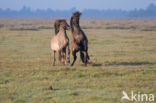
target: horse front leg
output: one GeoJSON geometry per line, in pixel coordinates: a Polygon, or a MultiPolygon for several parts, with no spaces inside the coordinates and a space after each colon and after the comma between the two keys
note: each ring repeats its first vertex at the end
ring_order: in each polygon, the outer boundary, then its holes
{"type": "Polygon", "coordinates": [[[59,56],[59,61],[61,64],[61,58],[62,56],[61,51],[58,51],[58,56],[59,54],[58,58],[59,56]]]}
{"type": "Polygon", "coordinates": [[[67,63],[70,64],[70,50],[69,43],[67,47],[68,51],[67,63]]]}
{"type": "Polygon", "coordinates": [[[63,51],[63,64],[66,64],[66,48],[64,48],[63,51]]]}
{"type": "Polygon", "coordinates": [[[56,60],[55,55],[55,51],[52,51],[53,61],[53,66],[55,66],[55,62],[56,60]]]}

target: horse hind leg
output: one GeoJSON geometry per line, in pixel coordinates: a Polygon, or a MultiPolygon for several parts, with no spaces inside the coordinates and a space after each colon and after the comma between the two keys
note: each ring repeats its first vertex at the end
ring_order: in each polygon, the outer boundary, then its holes
{"type": "Polygon", "coordinates": [[[87,52],[87,60],[90,60],[90,57],[87,52]]]}
{"type": "Polygon", "coordinates": [[[64,52],[65,51],[61,50],[61,62],[64,66],[64,52]]]}
{"type": "Polygon", "coordinates": [[[84,63],[84,54],[81,50],[80,52],[80,57],[83,63],[84,63]]]}
{"type": "MultiPolygon", "coordinates": [[[[80,55],[80,57],[83,63],[85,63],[84,58],[84,54],[81,50],[80,55]]],[[[89,62],[90,58],[87,52],[86,53],[87,56],[86,61],[87,63],[91,63],[89,62]]]]}
{"type": "Polygon", "coordinates": [[[74,58],[74,59],[71,65],[72,66],[73,66],[77,58],[76,54],[77,52],[75,49],[73,52],[72,50],[72,54],[74,58]]]}
{"type": "Polygon", "coordinates": [[[83,51],[84,59],[83,60],[86,67],[87,64],[87,51],[83,51]]]}

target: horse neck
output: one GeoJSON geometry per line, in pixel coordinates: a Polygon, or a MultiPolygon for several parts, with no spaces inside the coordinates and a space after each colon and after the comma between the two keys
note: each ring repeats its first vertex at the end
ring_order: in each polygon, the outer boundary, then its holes
{"type": "Polygon", "coordinates": [[[60,27],[59,32],[60,35],[66,36],[66,30],[62,27],[60,27]]]}
{"type": "Polygon", "coordinates": [[[74,31],[79,32],[81,29],[79,25],[79,19],[76,20],[78,21],[73,22],[73,19],[75,18],[71,17],[70,22],[72,32],[76,32],[74,31]]]}
{"type": "Polygon", "coordinates": [[[79,32],[81,29],[78,23],[77,25],[73,25],[73,28],[74,32],[79,32]]]}

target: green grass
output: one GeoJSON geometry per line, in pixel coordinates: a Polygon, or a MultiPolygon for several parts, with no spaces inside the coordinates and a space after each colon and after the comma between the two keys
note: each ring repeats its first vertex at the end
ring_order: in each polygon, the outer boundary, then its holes
{"type": "MultiPolygon", "coordinates": [[[[54,19],[0,19],[2,27],[0,29],[0,103],[121,103],[122,92],[123,90],[129,93],[132,91],[144,93],[152,93],[156,95],[156,41],[156,32],[153,28],[146,31],[143,30],[146,26],[149,27],[155,26],[156,19],[118,19],[120,20],[112,19],[83,19],[81,23],[82,27],[86,27],[84,30],[89,40],[89,53],[92,63],[86,67],[82,64],[79,58],[77,60],[73,67],[69,66],[62,66],[58,63],[57,66],[52,66],[52,61],[50,45],[50,41],[53,35],[54,31],[52,28],[54,19]],[[97,24],[97,28],[95,25],[92,24],[97,24]],[[35,27],[38,30],[34,30],[35,27]],[[13,27],[16,29],[11,29],[13,27]],[[53,89],[49,88],[52,87],[53,89]]],[[[71,41],[71,34],[68,30],[68,34],[71,41]]],[[[128,101],[124,101],[124,103],[129,103],[128,101]]],[[[73,60],[72,55],[70,60],[73,60]]]]}

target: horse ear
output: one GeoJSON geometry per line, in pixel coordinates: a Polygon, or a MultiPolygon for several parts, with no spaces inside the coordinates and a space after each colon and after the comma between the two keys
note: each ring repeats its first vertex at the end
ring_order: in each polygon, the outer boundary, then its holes
{"type": "Polygon", "coordinates": [[[72,16],[76,15],[74,14],[76,13],[72,13],[72,16]]]}
{"type": "Polygon", "coordinates": [[[72,12],[72,16],[81,16],[82,13],[78,11],[77,11],[73,13],[72,12]]]}

